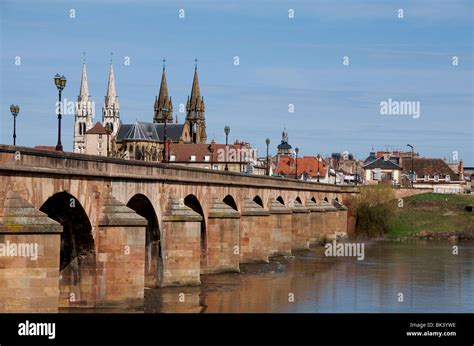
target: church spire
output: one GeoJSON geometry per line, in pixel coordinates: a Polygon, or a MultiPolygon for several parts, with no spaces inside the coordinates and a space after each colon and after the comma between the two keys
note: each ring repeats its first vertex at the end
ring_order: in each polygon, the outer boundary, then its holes
{"type": "Polygon", "coordinates": [[[78,99],[79,102],[83,100],[86,101],[88,101],[89,97],[89,93],[87,75],[86,66],[85,61],[83,61],[82,74],[80,87],[80,91],[78,99]]]}
{"type": "Polygon", "coordinates": [[[94,112],[93,105],[90,99],[87,76],[87,73],[85,59],[85,53],[83,53],[83,58],[82,73],[79,93],[75,109],[74,139],[73,146],[73,151],[77,153],[85,153],[85,135],[86,131],[93,127],[92,118],[94,112]]]}
{"type": "Polygon", "coordinates": [[[173,119],[172,120],[173,107],[171,99],[168,94],[168,90],[167,83],[165,67],[165,59],[163,59],[163,68],[161,81],[159,93],[155,99],[154,112],[155,110],[154,123],[163,123],[165,116],[167,121],[172,123],[173,119]]]}
{"type": "Polygon", "coordinates": [[[195,59],[195,68],[191,93],[187,100],[186,111],[187,111],[186,118],[186,124],[188,124],[190,136],[190,140],[194,143],[206,143],[207,139],[205,120],[205,106],[203,98],[200,93],[199,81],[198,77],[197,64],[197,59],[195,59]]]}
{"type": "MultiPolygon", "coordinates": [[[[111,58],[110,62],[108,84],[107,88],[107,92],[102,110],[102,116],[103,127],[112,129],[112,136],[115,136],[119,128],[121,123],[120,118],[120,109],[119,100],[116,92],[115,77],[111,58]]],[[[111,53],[112,58],[113,53],[111,53]]]]}
{"type": "Polygon", "coordinates": [[[109,72],[108,85],[106,99],[106,104],[108,105],[112,105],[110,104],[115,103],[117,95],[116,94],[115,79],[112,62],[110,64],[109,72]]]}

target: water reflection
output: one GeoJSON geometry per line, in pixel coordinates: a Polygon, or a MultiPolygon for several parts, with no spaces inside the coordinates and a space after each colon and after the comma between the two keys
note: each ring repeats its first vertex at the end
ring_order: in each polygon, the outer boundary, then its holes
{"type": "Polygon", "coordinates": [[[186,313],[209,312],[351,312],[474,312],[474,243],[459,243],[459,255],[452,255],[452,243],[431,241],[414,241],[403,243],[386,242],[366,244],[364,261],[359,261],[355,258],[324,257],[323,247],[314,248],[309,251],[297,252],[294,256],[274,258],[269,264],[250,264],[242,265],[240,274],[202,275],[202,286],[149,289],[145,290],[145,312],[155,313],[162,312],[182,312],[186,313]],[[403,302],[398,302],[399,293],[403,294],[403,302]]]}

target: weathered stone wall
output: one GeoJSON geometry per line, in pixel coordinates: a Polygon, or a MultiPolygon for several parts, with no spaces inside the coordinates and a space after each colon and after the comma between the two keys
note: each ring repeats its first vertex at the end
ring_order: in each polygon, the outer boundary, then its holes
{"type": "Polygon", "coordinates": [[[268,225],[269,215],[241,215],[240,236],[240,263],[259,262],[268,262],[268,259],[270,251],[270,231],[268,225]]]}
{"type": "Polygon", "coordinates": [[[292,244],[291,246],[292,250],[300,250],[309,248],[310,232],[310,211],[297,201],[293,201],[292,205],[289,206],[292,212],[292,219],[291,223],[292,231],[292,244]]]}
{"type": "Polygon", "coordinates": [[[284,214],[280,213],[271,213],[269,220],[269,227],[271,234],[270,246],[269,255],[290,255],[292,242],[291,243],[292,225],[292,217],[291,213],[284,214]]]}
{"type": "Polygon", "coordinates": [[[38,244],[38,259],[36,260],[26,257],[0,256],[0,312],[36,312],[40,313],[47,312],[58,312],[58,307],[59,285],[58,281],[59,273],[59,260],[60,238],[60,234],[0,234],[0,243],[5,244],[38,244]]]}
{"type": "Polygon", "coordinates": [[[145,231],[144,227],[108,226],[104,227],[100,227],[98,239],[99,241],[99,246],[97,266],[97,306],[139,306],[143,305],[145,284],[144,280],[145,266],[145,231]]]}
{"type": "Polygon", "coordinates": [[[202,266],[201,270],[201,274],[217,273],[224,272],[240,272],[239,265],[239,242],[240,216],[237,218],[208,218],[207,229],[207,249],[205,266],[202,266]]]}
{"type": "Polygon", "coordinates": [[[310,246],[318,245],[321,241],[323,239],[324,229],[324,212],[312,211],[310,215],[310,241],[309,239],[310,246]]]}

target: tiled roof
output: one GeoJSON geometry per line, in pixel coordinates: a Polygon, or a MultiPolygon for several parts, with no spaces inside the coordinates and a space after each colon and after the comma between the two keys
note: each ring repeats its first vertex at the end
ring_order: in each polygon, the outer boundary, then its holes
{"type": "Polygon", "coordinates": [[[54,146],[49,146],[39,145],[41,146],[37,146],[33,147],[36,149],[49,150],[55,151],[56,149],[56,147],[54,146]]]}
{"type": "MultiPolygon", "coordinates": [[[[457,180],[457,175],[453,171],[442,159],[428,158],[419,158],[415,157],[413,160],[413,169],[419,178],[423,177],[425,175],[433,176],[438,175],[441,177],[450,176],[451,180],[457,180]]],[[[412,165],[411,159],[406,159],[402,161],[403,173],[408,174],[411,169],[412,165]]]]}
{"type": "MultiPolygon", "coordinates": [[[[305,173],[313,177],[317,177],[318,168],[319,166],[319,171],[320,177],[324,177],[326,174],[326,161],[321,158],[320,162],[317,157],[313,156],[306,156],[304,157],[298,158],[298,174],[300,175],[305,173]]],[[[274,173],[286,176],[296,175],[296,159],[292,157],[286,156],[280,156],[280,159],[274,173]]]]}
{"type": "Polygon", "coordinates": [[[86,134],[108,135],[106,130],[102,125],[100,122],[97,122],[92,128],[87,131],[86,130],[86,134]]]}
{"type": "MultiPolygon", "coordinates": [[[[204,162],[207,155],[209,158],[209,162],[211,161],[215,163],[222,161],[226,162],[225,161],[225,144],[218,144],[214,143],[210,144],[194,144],[179,143],[170,145],[170,155],[175,155],[175,161],[179,162],[183,162],[190,161],[191,156],[196,156],[195,162],[204,162]],[[212,148],[212,160],[211,157],[211,146],[212,148]]],[[[228,150],[235,149],[241,149],[245,147],[240,144],[235,144],[233,145],[228,145],[228,150]]],[[[229,162],[233,161],[236,162],[229,157],[229,162]]],[[[237,157],[237,162],[239,162],[237,157]]]]}
{"type": "Polygon", "coordinates": [[[365,169],[373,169],[378,168],[383,169],[400,170],[403,168],[401,167],[391,160],[386,160],[383,158],[379,158],[374,161],[370,162],[363,167],[365,169]]]}
{"type": "MultiPolygon", "coordinates": [[[[122,124],[119,129],[116,140],[118,142],[134,140],[137,141],[151,141],[162,142],[164,139],[164,123],[154,123],[136,122],[133,124],[122,124]]],[[[167,124],[167,138],[172,140],[174,142],[179,142],[183,131],[184,125],[182,124],[167,124]]]]}

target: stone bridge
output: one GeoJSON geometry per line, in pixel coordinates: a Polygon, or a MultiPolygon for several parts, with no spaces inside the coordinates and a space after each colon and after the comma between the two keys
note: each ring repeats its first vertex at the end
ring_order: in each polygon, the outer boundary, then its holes
{"type": "Polygon", "coordinates": [[[0,145],[0,312],[56,312],[59,307],[142,306],[145,287],[156,287],[200,284],[200,275],[224,272],[239,272],[240,262],[267,262],[271,256],[290,254],[294,251],[306,249],[337,233],[346,233],[354,227],[354,220],[344,205],[357,190],[353,187],[311,183],[293,180],[210,170],[174,165],[135,161],[0,145]]]}

